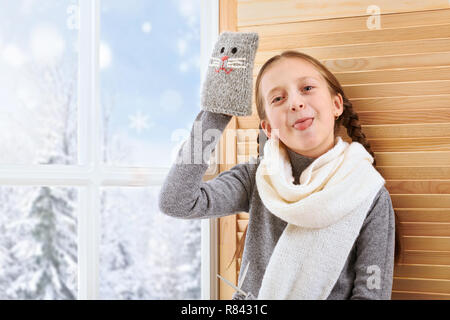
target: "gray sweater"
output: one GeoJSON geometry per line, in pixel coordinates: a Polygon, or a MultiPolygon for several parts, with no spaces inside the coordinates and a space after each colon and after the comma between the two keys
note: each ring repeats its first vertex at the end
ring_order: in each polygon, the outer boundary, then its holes
{"type": "MultiPolygon", "coordinates": [[[[242,289],[257,298],[265,270],[275,246],[287,223],[271,213],[264,205],[260,199],[255,181],[255,175],[261,155],[254,161],[238,164],[209,181],[203,181],[203,177],[208,167],[206,160],[218,143],[217,138],[213,141],[194,135],[194,125],[191,130],[190,138],[182,144],[178,153],[178,161],[173,163],[160,191],[159,200],[159,207],[162,213],[176,218],[191,219],[217,218],[241,212],[249,212],[248,227],[240,270],[250,262],[248,271],[242,289]],[[195,163],[193,150],[200,151],[200,145],[203,150],[210,150],[208,155],[201,159],[201,163],[195,163]],[[179,160],[187,153],[191,157],[189,162],[179,160]]],[[[379,191],[372,204],[358,236],[350,252],[344,267],[335,285],[327,299],[332,300],[357,299],[390,299],[393,279],[395,232],[395,218],[390,196],[384,185],[379,191]]],[[[209,129],[219,129],[222,133],[232,117],[228,115],[201,110],[194,121],[201,124],[202,133],[209,129]]],[[[288,148],[288,152],[291,162],[296,184],[301,173],[314,159],[296,153],[288,148]]],[[[232,300],[244,298],[242,294],[234,292],[232,300]]]]}

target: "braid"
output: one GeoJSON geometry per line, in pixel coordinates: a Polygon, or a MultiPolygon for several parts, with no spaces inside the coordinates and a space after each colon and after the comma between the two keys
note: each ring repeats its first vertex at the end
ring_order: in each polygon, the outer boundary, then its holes
{"type": "MultiPolygon", "coordinates": [[[[374,153],[371,149],[370,144],[367,140],[365,135],[362,131],[358,115],[353,109],[352,103],[343,95],[344,103],[344,110],[342,115],[336,120],[335,127],[335,133],[341,121],[343,126],[346,127],[348,136],[354,141],[361,143],[374,159],[373,165],[378,172],[376,165],[376,161],[374,153]]],[[[401,252],[403,247],[401,240],[400,232],[400,221],[398,217],[397,213],[394,209],[395,221],[395,246],[394,255],[395,263],[399,263],[402,258],[401,252]]]]}
{"type": "Polygon", "coordinates": [[[371,146],[362,130],[358,115],[353,109],[352,103],[344,96],[344,110],[339,120],[341,120],[344,127],[346,127],[348,136],[354,141],[359,142],[366,149],[368,153],[370,153],[374,160],[373,162],[373,166],[376,167],[376,161],[374,152],[371,150],[371,146]]]}

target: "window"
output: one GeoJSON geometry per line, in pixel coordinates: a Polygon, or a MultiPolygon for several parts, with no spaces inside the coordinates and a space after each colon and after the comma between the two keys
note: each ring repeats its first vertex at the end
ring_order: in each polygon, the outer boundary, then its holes
{"type": "Polygon", "coordinates": [[[77,100],[77,72],[78,64],[77,41],[78,37],[76,7],[73,1],[66,0],[62,1],[13,1],[1,0],[0,21],[0,126],[1,130],[0,141],[0,164],[51,164],[72,165],[77,163],[77,120],[76,116],[77,100]]]}
{"type": "Polygon", "coordinates": [[[163,2],[107,0],[78,0],[14,1],[0,0],[0,146],[0,264],[5,267],[0,272],[0,299],[209,299],[214,291],[214,283],[210,236],[214,230],[212,221],[179,220],[164,216],[158,212],[157,199],[159,189],[179,147],[186,137],[199,110],[201,76],[207,56],[201,46],[213,46],[217,25],[217,2],[172,0],[163,2]]]}

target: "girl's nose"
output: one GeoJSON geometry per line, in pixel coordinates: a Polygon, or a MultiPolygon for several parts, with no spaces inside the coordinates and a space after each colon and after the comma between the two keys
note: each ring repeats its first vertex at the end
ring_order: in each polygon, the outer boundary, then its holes
{"type": "Polygon", "coordinates": [[[300,109],[304,108],[304,102],[299,99],[294,99],[291,104],[291,107],[290,107],[292,111],[296,111],[297,108],[300,109]]]}

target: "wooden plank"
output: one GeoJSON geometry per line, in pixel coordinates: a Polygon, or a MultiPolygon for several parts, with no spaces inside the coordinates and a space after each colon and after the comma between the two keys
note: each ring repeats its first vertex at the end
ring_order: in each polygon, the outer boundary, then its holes
{"type": "Polygon", "coordinates": [[[443,265],[450,265],[450,251],[431,251],[409,250],[405,250],[403,253],[403,258],[402,263],[409,264],[422,264],[443,265]]]}
{"type": "Polygon", "coordinates": [[[443,208],[445,209],[437,208],[395,208],[395,211],[400,221],[405,222],[450,222],[450,208],[443,208]]]}
{"type": "Polygon", "coordinates": [[[248,141],[251,142],[256,142],[259,131],[258,128],[254,128],[256,129],[237,129],[237,142],[240,143],[248,141]]]}
{"type": "Polygon", "coordinates": [[[238,21],[237,12],[237,0],[219,0],[219,33],[226,31],[230,31],[235,32],[237,31],[237,19],[238,21]]]}
{"type": "MultiPolygon", "coordinates": [[[[450,136],[450,122],[445,123],[423,123],[401,124],[380,124],[372,125],[362,124],[362,129],[367,138],[371,139],[380,138],[409,138],[432,137],[437,137],[450,136]]],[[[429,151],[426,153],[421,153],[421,155],[426,155],[429,151]]]]}
{"type": "MultiPolygon", "coordinates": [[[[237,279],[236,270],[236,260],[227,268],[232,258],[237,247],[236,239],[237,225],[237,218],[235,214],[219,218],[219,271],[220,275],[233,282],[236,283],[237,279]]],[[[237,122],[234,116],[230,121],[225,129],[220,141],[220,172],[228,170],[233,166],[236,158],[236,146],[233,132],[235,135],[237,122]]],[[[219,295],[220,299],[225,299],[233,294],[234,290],[220,281],[219,284],[219,295]]]]}
{"type": "MultiPolygon", "coordinates": [[[[230,215],[219,219],[219,273],[233,283],[237,284],[237,274],[236,269],[238,267],[235,259],[228,269],[227,266],[232,258],[237,246],[236,240],[237,224],[237,215],[230,215]]],[[[237,124],[236,117],[233,117],[227,127],[232,134],[231,136],[224,132],[224,140],[221,145],[220,160],[220,172],[226,171],[237,163],[236,148],[236,134],[237,124]]],[[[226,31],[237,31],[237,0],[219,0],[219,33],[226,31]]],[[[230,299],[235,290],[221,281],[217,280],[219,284],[219,299],[222,300],[230,299]]]]}
{"type": "Polygon", "coordinates": [[[247,163],[256,164],[257,162],[257,160],[256,159],[258,155],[256,154],[252,155],[237,155],[237,159],[238,163],[247,163]]]}
{"type": "Polygon", "coordinates": [[[332,73],[346,71],[346,72],[353,71],[385,70],[387,69],[402,68],[429,67],[447,65],[450,58],[450,52],[438,52],[434,53],[419,53],[400,55],[391,55],[370,57],[339,59],[321,60],[321,63],[327,67],[332,73]]]}
{"type": "Polygon", "coordinates": [[[375,156],[377,161],[377,166],[419,166],[425,164],[429,166],[446,166],[450,165],[450,151],[428,151],[424,152],[420,151],[418,152],[375,152],[375,156]]]}
{"type": "Polygon", "coordinates": [[[392,290],[391,300],[450,300],[450,294],[443,294],[426,292],[404,291],[392,290]]]}
{"type": "MultiPolygon", "coordinates": [[[[268,1],[246,0],[238,0],[238,27],[253,25],[271,24],[314,20],[331,19],[356,16],[371,16],[367,12],[367,8],[375,3],[372,0],[363,0],[355,2],[351,2],[343,0],[328,1],[324,0],[286,0],[268,1]]],[[[398,1],[378,0],[375,4],[381,9],[383,14],[387,14],[429,10],[444,9],[448,8],[448,0],[431,0],[424,2],[413,2],[405,0],[398,1]]]]}
{"type": "Polygon", "coordinates": [[[399,222],[400,234],[403,236],[435,236],[446,237],[450,236],[450,223],[421,222],[399,222]]]}
{"type": "Polygon", "coordinates": [[[450,105],[450,95],[446,94],[447,95],[413,96],[391,97],[357,99],[349,98],[352,103],[352,105],[356,112],[373,111],[388,111],[407,110],[438,109],[450,105]]]}
{"type": "Polygon", "coordinates": [[[402,244],[404,245],[403,250],[415,250],[446,251],[450,251],[450,237],[424,236],[402,236],[402,244]]]}
{"type": "Polygon", "coordinates": [[[282,34],[271,36],[264,34],[259,43],[258,50],[263,51],[272,51],[281,48],[284,50],[309,47],[325,47],[341,45],[374,44],[372,43],[401,41],[450,38],[450,24],[446,24],[427,26],[416,26],[397,28],[383,28],[376,30],[371,30],[367,29],[359,31],[339,32],[315,33],[309,33],[299,32],[295,34],[282,34]]]}
{"type": "Polygon", "coordinates": [[[437,279],[441,279],[450,280],[450,266],[434,265],[425,265],[403,264],[396,264],[394,268],[394,277],[413,278],[422,278],[437,279]]]}
{"type": "MultiPolygon", "coordinates": [[[[304,34],[333,33],[339,33],[355,31],[368,30],[367,23],[367,16],[356,16],[354,17],[346,17],[321,20],[299,21],[277,24],[262,24],[247,26],[238,26],[238,31],[243,32],[257,32],[265,37],[270,37],[282,35],[299,34],[299,30],[304,34]]],[[[421,11],[405,12],[393,14],[385,14],[383,11],[380,17],[382,21],[381,27],[384,29],[391,29],[408,27],[421,25],[426,26],[446,24],[450,21],[450,9],[445,9],[430,11],[421,11]]]]}
{"type": "Polygon", "coordinates": [[[237,145],[237,151],[238,155],[253,154],[258,153],[258,144],[255,142],[248,143],[244,142],[238,142],[237,145]]]}
{"type": "Polygon", "coordinates": [[[247,212],[241,212],[237,214],[237,219],[240,220],[249,220],[249,213],[247,212]]]}
{"type": "Polygon", "coordinates": [[[423,151],[450,151],[450,137],[434,137],[432,138],[413,138],[391,139],[371,139],[369,140],[372,151],[377,152],[395,152],[400,151],[404,152],[423,151]]]}
{"type": "Polygon", "coordinates": [[[450,292],[450,280],[436,279],[430,279],[410,278],[394,277],[393,281],[393,285],[392,289],[400,291],[411,291],[413,290],[417,292],[429,292],[449,294],[450,292]]]}
{"type": "Polygon", "coordinates": [[[450,167],[403,167],[377,166],[376,168],[379,173],[387,180],[421,180],[425,179],[440,180],[446,180],[450,179],[450,167]]]}
{"type": "MultiPolygon", "coordinates": [[[[393,206],[396,208],[415,208],[419,207],[424,208],[450,208],[450,195],[446,194],[390,194],[392,201],[393,206]]],[[[450,225],[449,227],[449,233],[450,231],[450,225]]]]}
{"type": "MultiPolygon", "coordinates": [[[[235,237],[237,231],[236,228],[236,215],[230,215],[230,216],[219,218],[219,274],[234,283],[237,281],[236,276],[236,262],[235,259],[227,269],[227,267],[229,264],[237,247],[235,237]]],[[[230,290],[228,285],[220,285],[219,290],[219,294],[221,298],[224,296],[228,296],[234,292],[233,288],[230,290]]]]}
{"type": "MultiPolygon", "coordinates": [[[[333,73],[340,83],[342,86],[351,85],[377,83],[389,83],[415,81],[440,80],[450,80],[450,66],[435,66],[433,67],[419,67],[402,69],[366,71],[358,72],[349,72],[333,73]]],[[[439,40],[447,43],[450,48],[450,41],[447,39],[443,40],[439,40]]],[[[438,48],[442,49],[444,47],[440,44],[438,44],[438,48]]],[[[421,45],[420,48],[424,48],[421,45]]],[[[435,46],[434,50],[436,50],[435,46]]]]}
{"type": "Polygon", "coordinates": [[[237,122],[236,117],[232,117],[232,118],[225,129],[221,137],[220,144],[220,152],[219,157],[220,161],[219,166],[221,172],[228,170],[236,164],[237,144],[236,145],[237,138],[236,136],[237,132],[236,127],[237,129],[237,122]]]}
{"type": "MultiPolygon", "coordinates": [[[[445,123],[450,122],[450,108],[437,108],[435,109],[418,109],[407,111],[395,111],[385,112],[387,111],[377,112],[373,111],[367,112],[358,112],[358,115],[361,125],[395,124],[430,123],[445,123]]],[[[450,89],[450,82],[449,87],[450,89]]]]}
{"type": "Polygon", "coordinates": [[[344,85],[343,89],[347,96],[354,98],[367,98],[382,97],[405,96],[428,95],[450,94],[450,80],[430,80],[426,81],[416,81],[383,83],[379,84],[368,84],[348,85],[344,85]]]}
{"type": "Polygon", "coordinates": [[[239,117],[237,120],[238,127],[241,129],[255,129],[259,128],[259,120],[257,116],[256,114],[256,116],[248,117],[239,117]]]}
{"type": "Polygon", "coordinates": [[[248,223],[248,220],[242,220],[238,219],[237,222],[237,231],[240,232],[244,232],[245,228],[248,223]]]}
{"type": "Polygon", "coordinates": [[[387,180],[385,185],[390,194],[450,194],[450,180],[391,180],[387,180]]]}
{"type": "Polygon", "coordinates": [[[244,232],[239,232],[238,230],[237,235],[238,240],[236,241],[240,242],[244,232]]]}

